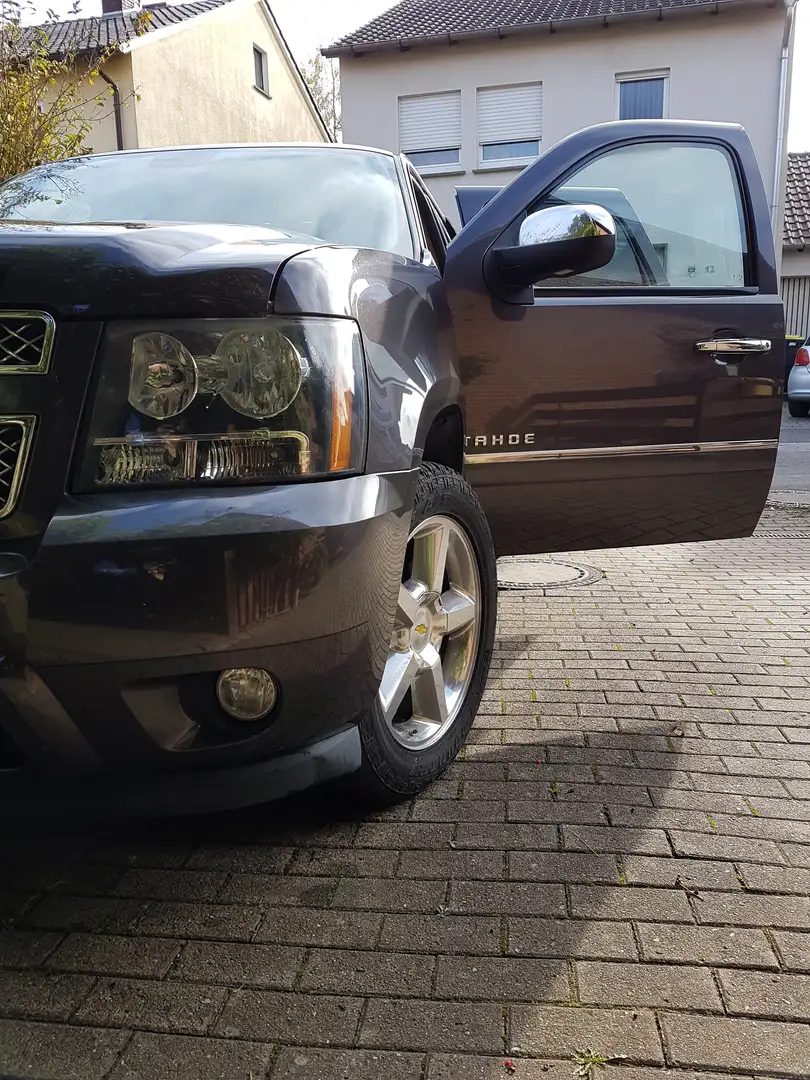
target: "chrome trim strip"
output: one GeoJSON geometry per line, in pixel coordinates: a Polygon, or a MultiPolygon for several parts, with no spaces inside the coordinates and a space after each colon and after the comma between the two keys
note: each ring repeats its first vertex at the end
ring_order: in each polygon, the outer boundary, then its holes
{"type": "Polygon", "coordinates": [[[19,452],[17,458],[5,505],[0,508],[0,520],[8,516],[15,510],[27,468],[31,450],[36,419],[34,416],[0,416],[0,427],[16,425],[22,428],[22,434],[19,452]]]}
{"type": "Polygon", "coordinates": [[[517,463],[544,460],[552,460],[673,454],[711,453],[745,450],[775,450],[778,446],[778,439],[766,440],[745,440],[706,442],[702,443],[658,444],[540,450],[474,454],[464,454],[464,465],[477,465],[499,463],[517,463]]]}
{"type": "Polygon", "coordinates": [[[46,374],[49,368],[56,326],[55,321],[51,315],[46,312],[35,310],[16,310],[12,311],[0,309],[0,322],[8,320],[39,320],[45,324],[44,337],[39,362],[35,365],[3,364],[0,357],[0,375],[7,374],[46,374]]]}

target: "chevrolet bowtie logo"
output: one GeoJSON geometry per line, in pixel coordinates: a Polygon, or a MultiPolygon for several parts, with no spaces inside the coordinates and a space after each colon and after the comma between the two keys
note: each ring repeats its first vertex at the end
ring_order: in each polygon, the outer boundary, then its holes
{"type": "Polygon", "coordinates": [[[424,634],[427,632],[427,628],[425,624],[416,624],[414,628],[416,632],[420,634],[424,634]]]}

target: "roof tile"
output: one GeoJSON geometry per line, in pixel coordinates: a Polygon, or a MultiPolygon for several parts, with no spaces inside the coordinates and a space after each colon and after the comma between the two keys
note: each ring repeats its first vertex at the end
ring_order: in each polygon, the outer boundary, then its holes
{"type": "Polygon", "coordinates": [[[704,7],[711,0],[401,0],[398,4],[324,50],[327,54],[370,45],[395,44],[430,38],[524,29],[549,22],[646,12],[657,15],[660,10],[704,7]]]}
{"type": "MultiPolygon", "coordinates": [[[[43,24],[38,27],[27,28],[32,35],[37,29],[45,33],[49,53],[53,55],[88,53],[113,47],[133,39],[139,35],[139,10],[99,16],[76,18],[43,24]]],[[[160,4],[144,7],[151,17],[143,28],[146,33],[188,20],[221,6],[231,0],[194,0],[194,2],[177,4],[160,4]]]]}
{"type": "Polygon", "coordinates": [[[810,243],[810,151],[788,154],[783,241],[784,245],[790,247],[800,247],[810,243]]]}

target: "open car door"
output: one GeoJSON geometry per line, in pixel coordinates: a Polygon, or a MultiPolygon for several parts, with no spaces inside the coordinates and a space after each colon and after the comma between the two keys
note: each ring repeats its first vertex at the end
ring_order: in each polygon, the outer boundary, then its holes
{"type": "Polygon", "coordinates": [[[581,131],[558,143],[499,192],[467,200],[466,225],[449,246],[444,277],[453,320],[466,405],[465,473],[483,502],[499,554],[728,538],[749,535],[759,519],[772,479],[780,422],[785,343],[767,200],[750,141],[741,126],[678,121],[634,121],[602,125],[581,131]]]}

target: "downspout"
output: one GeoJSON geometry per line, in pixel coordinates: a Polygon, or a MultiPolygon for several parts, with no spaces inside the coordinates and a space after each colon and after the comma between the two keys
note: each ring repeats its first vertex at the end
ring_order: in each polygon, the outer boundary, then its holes
{"type": "Polygon", "coordinates": [[[120,93],[117,84],[99,67],[98,72],[101,78],[112,88],[117,150],[123,150],[124,146],[122,122],[120,93]]]}
{"type": "Polygon", "coordinates": [[[785,0],[786,16],[781,49],[777,130],[771,209],[771,219],[774,232],[774,244],[781,246],[782,238],[776,235],[777,221],[781,191],[781,187],[787,99],[790,52],[796,0],[785,0]]]}

